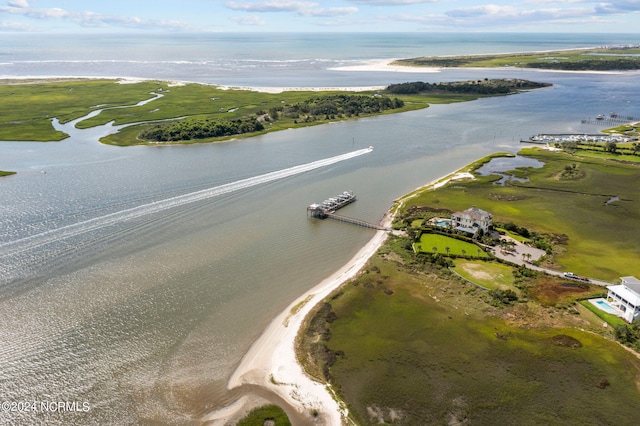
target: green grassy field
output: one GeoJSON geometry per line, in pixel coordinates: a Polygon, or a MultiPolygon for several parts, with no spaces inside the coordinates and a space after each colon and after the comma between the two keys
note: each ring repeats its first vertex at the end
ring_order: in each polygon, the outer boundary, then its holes
{"type": "Polygon", "coordinates": [[[528,229],[552,234],[568,236],[568,242],[552,257],[556,267],[587,276],[611,280],[628,275],[640,275],[640,249],[636,236],[640,234],[640,169],[637,165],[557,152],[527,149],[524,153],[545,162],[545,166],[539,169],[520,169],[519,175],[527,176],[531,182],[501,186],[493,185],[494,176],[479,177],[473,181],[457,182],[434,191],[425,191],[412,199],[410,204],[450,209],[452,211],[463,210],[473,205],[492,213],[495,222],[513,222],[528,229]],[[564,168],[574,166],[577,171],[571,178],[563,178],[564,168]],[[606,204],[613,196],[618,196],[620,200],[606,204]]]}
{"type": "Polygon", "coordinates": [[[415,244],[415,252],[434,253],[434,247],[435,249],[435,253],[460,256],[467,256],[488,257],[487,253],[485,252],[477,245],[442,235],[436,234],[423,233],[420,237],[420,241],[415,244]]]}
{"type": "MultiPolygon", "coordinates": [[[[529,425],[552,424],[576,425],[595,424],[624,424],[634,417],[639,396],[640,361],[618,345],[597,335],[567,327],[529,326],[506,320],[481,301],[471,285],[405,270],[395,262],[376,257],[364,274],[329,300],[333,317],[328,326],[327,348],[338,356],[329,370],[332,381],[346,401],[357,424],[364,425],[387,423],[402,425],[433,424],[508,424],[529,425]]],[[[503,317],[518,318],[526,311],[530,316],[535,306],[518,304],[501,313],[503,317]]],[[[567,317],[567,324],[578,321],[578,317],[560,313],[548,316],[567,317]]]]}
{"type": "Polygon", "coordinates": [[[0,170],[0,177],[5,176],[16,174],[16,172],[4,171],[0,170]]]}

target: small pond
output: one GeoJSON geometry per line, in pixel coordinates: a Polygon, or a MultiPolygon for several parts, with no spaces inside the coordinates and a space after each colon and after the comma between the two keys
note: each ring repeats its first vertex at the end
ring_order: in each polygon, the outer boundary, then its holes
{"type": "Polygon", "coordinates": [[[525,167],[540,168],[544,166],[544,162],[532,158],[520,156],[513,157],[495,157],[475,171],[482,176],[492,175],[493,174],[502,176],[502,178],[493,184],[504,186],[507,181],[525,182],[529,182],[529,178],[520,178],[504,172],[508,172],[517,168],[525,167]]]}

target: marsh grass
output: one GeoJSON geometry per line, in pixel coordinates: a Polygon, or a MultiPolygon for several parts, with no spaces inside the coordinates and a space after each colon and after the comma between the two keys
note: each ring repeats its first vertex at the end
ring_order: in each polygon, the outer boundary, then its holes
{"type": "Polygon", "coordinates": [[[357,280],[359,285],[347,285],[330,303],[337,318],[330,325],[329,350],[342,353],[330,369],[333,382],[349,406],[358,424],[375,424],[381,421],[398,424],[442,424],[462,422],[469,424],[623,424],[634,416],[639,395],[636,383],[639,377],[640,361],[616,344],[596,335],[569,328],[523,327],[500,318],[465,285],[431,275],[418,276],[392,261],[375,258],[367,272],[357,280]],[[611,385],[603,389],[598,386],[605,381],[611,385]]]}
{"type": "Polygon", "coordinates": [[[164,85],[157,82],[143,82],[135,84],[118,84],[113,80],[74,80],[32,84],[22,84],[0,85],[0,136],[0,140],[31,141],[58,141],[68,137],[64,133],[55,131],[50,122],[56,116],[62,124],[87,114],[99,105],[117,106],[122,105],[131,105],[150,97],[149,92],[156,90],[164,85]]]}
{"type": "MultiPolygon", "coordinates": [[[[378,94],[386,95],[384,90],[355,92],[325,91],[288,91],[277,94],[235,89],[225,90],[212,85],[192,84],[173,86],[161,81],[145,81],[132,84],[118,84],[116,80],[71,80],[73,81],[31,82],[27,84],[0,84],[0,97],[4,100],[0,106],[0,140],[31,141],[59,141],[69,136],[52,128],[51,120],[55,117],[64,123],[80,117],[99,107],[133,106],[129,108],[106,109],[96,116],[78,123],[77,128],[87,128],[105,124],[112,121],[117,125],[143,123],[137,126],[126,128],[116,134],[105,137],[102,142],[121,146],[145,144],[153,144],[137,138],[140,132],[159,121],[187,118],[193,120],[220,119],[233,120],[261,116],[273,108],[300,103],[308,99],[322,96],[342,94],[372,96],[378,94]],[[141,106],[135,106],[138,102],[152,97],[152,93],[162,93],[163,97],[141,106]]],[[[334,121],[351,120],[366,116],[362,114],[349,117],[317,117],[311,122],[298,121],[290,117],[283,117],[274,122],[266,122],[264,131],[229,137],[212,138],[193,141],[180,141],[175,143],[199,143],[223,141],[233,138],[248,137],[272,131],[323,124],[334,121]]],[[[404,107],[385,111],[380,114],[390,114],[426,108],[429,104],[463,102],[477,99],[479,95],[465,95],[444,93],[421,95],[388,95],[404,100],[404,107]]]]}

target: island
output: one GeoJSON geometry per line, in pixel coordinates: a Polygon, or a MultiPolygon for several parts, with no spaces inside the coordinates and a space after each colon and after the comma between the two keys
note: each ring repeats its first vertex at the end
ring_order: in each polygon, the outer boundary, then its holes
{"type": "Polygon", "coordinates": [[[461,82],[448,82],[431,85],[420,82],[361,90],[346,87],[341,90],[295,90],[270,92],[238,88],[227,88],[203,84],[148,81],[70,79],[47,81],[7,81],[0,85],[0,95],[5,100],[0,107],[0,140],[27,141],[60,141],[69,136],[51,123],[71,123],[77,128],[82,129],[113,123],[119,130],[101,139],[102,143],[123,146],[181,144],[215,142],[254,136],[269,132],[376,115],[402,112],[426,108],[431,104],[469,101],[483,97],[507,95],[550,85],[517,79],[483,79],[461,82]]]}
{"type": "Polygon", "coordinates": [[[8,171],[4,171],[0,170],[0,177],[12,175],[17,173],[16,172],[8,171]]]}
{"type": "Polygon", "coordinates": [[[474,67],[491,68],[505,67],[573,71],[631,71],[640,69],[640,45],[629,45],[627,46],[605,46],[596,48],[509,54],[425,57],[410,58],[393,61],[390,65],[424,67],[447,68],[455,67],[464,68],[474,67]]]}

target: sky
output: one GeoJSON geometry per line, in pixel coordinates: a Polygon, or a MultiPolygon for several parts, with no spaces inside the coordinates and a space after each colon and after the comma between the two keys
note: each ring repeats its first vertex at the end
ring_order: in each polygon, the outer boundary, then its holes
{"type": "Polygon", "coordinates": [[[0,32],[70,33],[105,32],[246,32],[529,32],[640,33],[640,0],[522,0],[513,2],[497,0],[330,0],[326,1],[296,0],[0,0],[0,32]]]}

